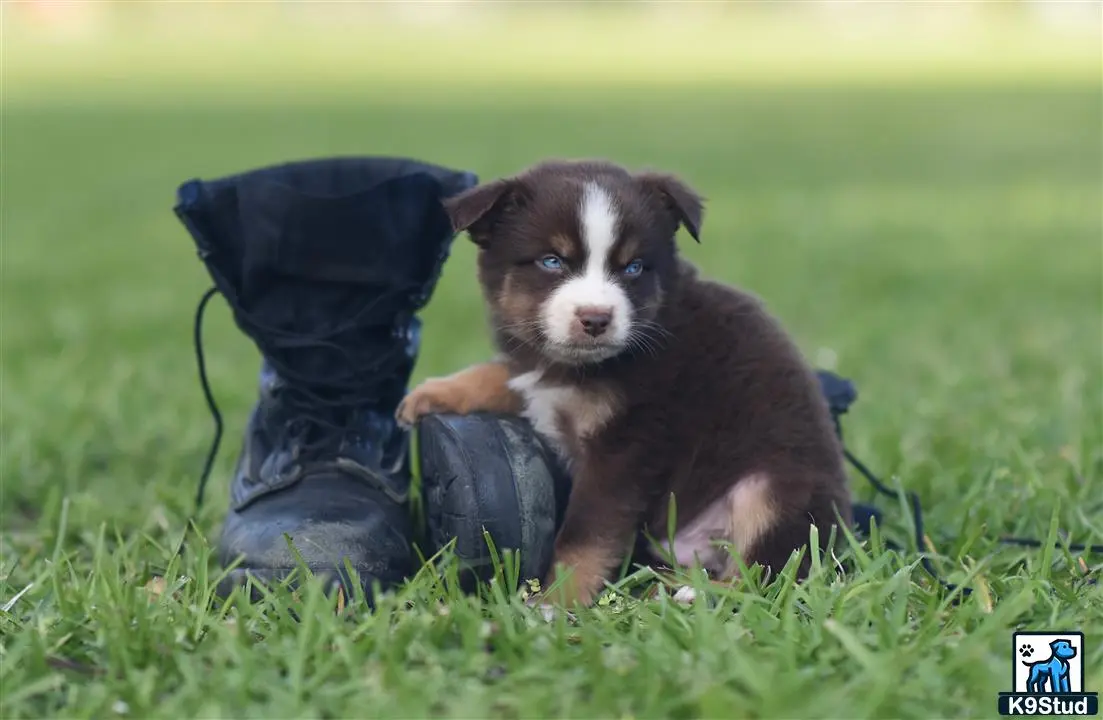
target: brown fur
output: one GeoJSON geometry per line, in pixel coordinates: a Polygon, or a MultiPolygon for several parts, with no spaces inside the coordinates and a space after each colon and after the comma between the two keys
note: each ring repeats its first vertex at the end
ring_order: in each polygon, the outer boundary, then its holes
{"type": "MultiPolygon", "coordinates": [[[[676,253],[675,236],[680,225],[699,238],[703,203],[693,190],[673,176],[655,173],[634,174],[604,162],[541,164],[518,176],[480,186],[446,202],[456,230],[468,230],[479,251],[479,276],[504,365],[480,366],[416,388],[400,413],[410,422],[423,412],[494,410],[526,413],[567,459],[575,482],[556,545],[555,561],[573,570],[568,579],[556,568],[545,581],[564,580],[556,599],[589,604],[641,532],[665,539],[671,496],[675,499],[679,534],[722,542],[716,558],[694,557],[724,580],[736,574],[732,552],[775,573],[807,542],[812,523],[825,541],[838,514],[849,523],[851,510],[841,451],[814,375],[781,327],[754,296],[703,278],[676,253]],[[616,204],[616,241],[607,254],[616,269],[640,257],[647,269],[637,277],[616,279],[632,309],[632,329],[627,342],[616,354],[589,363],[549,354],[547,329],[539,314],[544,302],[583,264],[587,249],[578,209],[586,183],[597,183],[616,204]],[[537,266],[547,252],[563,257],[564,273],[550,273],[537,266]]],[[[805,577],[810,563],[806,555],[799,574],[805,577]]]]}
{"type": "Polygon", "coordinates": [[[507,387],[509,372],[505,363],[492,361],[475,365],[443,378],[431,378],[423,382],[405,397],[398,407],[396,417],[406,426],[412,426],[418,418],[427,414],[446,413],[466,414],[477,411],[517,414],[521,409],[520,397],[507,387]]]}

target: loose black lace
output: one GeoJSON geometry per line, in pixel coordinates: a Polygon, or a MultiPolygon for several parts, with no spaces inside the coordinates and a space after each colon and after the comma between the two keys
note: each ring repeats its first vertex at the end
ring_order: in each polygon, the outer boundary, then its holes
{"type": "MultiPolygon", "coordinates": [[[[973,589],[946,582],[942,579],[925,553],[926,537],[922,507],[918,495],[912,491],[895,492],[886,485],[863,463],[844,447],[844,454],[849,463],[864,476],[878,494],[897,499],[903,494],[911,511],[915,549],[919,554],[921,566],[932,578],[951,594],[958,593],[954,598],[955,604],[961,598],[971,595],[973,589]]],[[[1043,547],[1044,543],[1036,538],[1004,536],[997,539],[1000,544],[1037,548],[1043,547]]],[[[1086,552],[1096,554],[1103,554],[1103,545],[1075,543],[1058,544],[1054,546],[1058,548],[1065,547],[1070,552],[1086,552]]],[[[874,507],[855,503],[855,508],[864,510],[863,515],[869,518],[879,515],[874,507]]],[[[833,411],[833,417],[840,441],[843,437],[838,412],[833,411]]],[[[898,552],[901,548],[890,541],[886,541],[885,546],[898,552]]],[[[858,529],[868,536],[871,530],[867,519],[866,526],[858,529]]]]}
{"type": "MultiPolygon", "coordinates": [[[[332,446],[348,431],[347,413],[378,402],[379,378],[387,375],[389,369],[406,358],[403,342],[387,342],[369,358],[352,356],[347,344],[332,341],[352,331],[362,331],[368,326],[364,319],[382,304],[399,297],[407,298],[418,290],[413,286],[370,295],[373,299],[345,322],[317,334],[304,334],[267,326],[241,311],[235,315],[245,332],[253,338],[266,361],[279,377],[281,384],[277,391],[283,406],[289,409],[285,430],[297,453],[302,454],[332,446]],[[338,354],[343,361],[332,363],[332,372],[323,376],[305,373],[284,360],[287,350],[326,349],[338,354]]],[[[200,383],[215,426],[214,434],[197,487],[194,511],[197,515],[204,502],[206,489],[220,446],[224,428],[222,416],[211,390],[203,348],[202,327],[206,309],[218,290],[214,286],[204,293],[197,307],[193,331],[193,341],[200,383]]]]}

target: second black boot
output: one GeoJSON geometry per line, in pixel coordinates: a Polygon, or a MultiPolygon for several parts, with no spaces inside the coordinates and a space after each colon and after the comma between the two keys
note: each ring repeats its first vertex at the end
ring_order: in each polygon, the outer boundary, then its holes
{"type": "Polygon", "coordinates": [[[352,567],[370,599],[373,581],[388,589],[415,572],[408,498],[410,482],[408,434],[393,420],[418,354],[420,325],[415,313],[428,303],[454,236],[440,201],[477,183],[476,175],[401,158],[344,158],[290,163],[211,181],[192,180],[179,187],[176,214],[188,229],[218,292],[225,298],[240,329],[251,338],[263,356],[258,402],[251,413],[231,487],[231,502],[218,546],[222,563],[242,562],[220,589],[223,594],[249,577],[268,583],[283,581],[298,565],[288,539],[310,570],[352,590],[346,564],[352,567]]]}

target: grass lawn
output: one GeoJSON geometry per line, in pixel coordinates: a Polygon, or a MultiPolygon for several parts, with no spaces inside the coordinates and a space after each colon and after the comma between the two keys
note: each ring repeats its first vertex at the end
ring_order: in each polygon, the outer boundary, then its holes
{"type": "MultiPolygon", "coordinates": [[[[1103,124],[1097,42],[1035,64],[1029,42],[1000,62],[978,51],[974,71],[899,72],[884,58],[801,64],[737,65],[760,46],[682,58],[682,69],[588,71],[578,57],[558,74],[544,66],[495,62],[484,44],[451,38],[451,60],[401,79],[374,65],[327,62],[327,45],[310,39],[312,53],[262,58],[265,39],[224,41],[190,73],[183,40],[141,36],[97,54],[23,41],[5,49],[2,208],[2,514],[0,518],[0,717],[641,717],[912,718],[996,716],[996,693],[1011,689],[1011,629],[1084,631],[1086,689],[1103,692],[1103,600],[1102,557],[1001,547],[997,535],[1054,536],[1057,527],[1079,542],[1103,543],[1103,124]],[[314,586],[255,605],[210,601],[217,568],[200,550],[171,568],[166,588],[147,587],[181,537],[212,428],[196,377],[190,334],[194,306],[209,280],[171,209],[177,184],[289,159],[347,153],[410,155],[494,177],[550,155],[597,155],[678,172],[709,198],[701,245],[682,245],[706,273],[753,290],[785,321],[813,362],[855,380],[861,395],[846,423],[848,443],[860,459],[924,498],[930,554],[942,573],[977,590],[958,607],[918,568],[913,548],[900,556],[869,543],[854,552],[859,570],[839,579],[826,568],[801,587],[742,585],[709,593],[714,603],[683,607],[663,596],[642,602],[617,593],[573,623],[540,621],[499,583],[480,597],[461,597],[441,573],[426,571],[370,615],[354,604],[337,613],[314,586]],[[469,77],[462,72],[464,47],[482,59],[469,77]]],[[[206,343],[210,377],[229,426],[200,526],[213,546],[226,505],[227,480],[254,388],[258,357],[218,301],[207,316],[206,343]]],[[[454,370],[487,355],[470,242],[460,237],[429,309],[417,378],[454,370]]],[[[884,500],[886,535],[906,544],[910,527],[900,506],[884,500]]],[[[331,49],[342,58],[372,57],[346,38],[331,49]]],[[[856,497],[870,499],[866,481],[854,476],[856,497]]]]}

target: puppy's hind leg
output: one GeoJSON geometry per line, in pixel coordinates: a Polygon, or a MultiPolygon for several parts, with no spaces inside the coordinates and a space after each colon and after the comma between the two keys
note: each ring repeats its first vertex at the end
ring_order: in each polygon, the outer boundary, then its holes
{"type": "Polygon", "coordinates": [[[709,510],[721,514],[723,522],[721,534],[727,545],[723,560],[718,563],[717,579],[723,581],[734,580],[739,574],[738,565],[733,556],[737,554],[748,566],[758,563],[770,568],[774,546],[772,541],[784,519],[780,506],[774,494],[769,474],[759,472],[742,477],[709,510]]]}
{"type": "Polygon", "coordinates": [[[838,524],[836,512],[848,522],[851,510],[844,495],[836,495],[820,486],[812,484],[804,487],[778,487],[775,480],[765,475],[756,475],[742,480],[732,493],[732,516],[733,543],[747,567],[756,564],[763,566],[773,579],[782,571],[795,552],[806,549],[797,571],[797,582],[804,580],[810,571],[812,563],[811,553],[828,550],[833,528],[838,524]],[[810,547],[812,526],[818,527],[819,547],[810,547]]]}
{"type": "MultiPolygon", "coordinates": [[[[748,554],[775,525],[778,515],[770,490],[768,477],[763,474],[753,474],[742,478],[691,520],[680,527],[673,540],[673,547],[666,547],[676,565],[684,568],[698,566],[705,570],[712,581],[719,584],[729,583],[739,575],[735,554],[747,561],[748,554]]],[[[690,586],[682,586],[675,592],[675,600],[688,604],[693,602],[696,594],[690,586]]]]}

